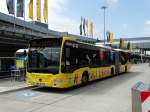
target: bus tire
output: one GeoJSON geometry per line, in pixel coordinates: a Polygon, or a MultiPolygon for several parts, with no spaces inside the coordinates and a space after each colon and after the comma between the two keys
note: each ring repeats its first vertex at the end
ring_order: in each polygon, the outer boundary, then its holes
{"type": "Polygon", "coordinates": [[[89,80],[89,76],[87,71],[83,73],[82,78],[82,85],[86,85],[87,84],[89,80]]]}
{"type": "Polygon", "coordinates": [[[125,69],[125,73],[127,73],[128,72],[127,67],[126,65],[125,69]]]}
{"type": "Polygon", "coordinates": [[[114,68],[111,68],[111,75],[114,76],[114,68]]]}

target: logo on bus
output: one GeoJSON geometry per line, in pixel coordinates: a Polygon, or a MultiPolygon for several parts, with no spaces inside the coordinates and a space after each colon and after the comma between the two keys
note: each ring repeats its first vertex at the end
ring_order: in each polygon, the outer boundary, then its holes
{"type": "Polygon", "coordinates": [[[108,69],[102,69],[102,75],[104,76],[109,74],[110,72],[110,70],[108,69]]]}

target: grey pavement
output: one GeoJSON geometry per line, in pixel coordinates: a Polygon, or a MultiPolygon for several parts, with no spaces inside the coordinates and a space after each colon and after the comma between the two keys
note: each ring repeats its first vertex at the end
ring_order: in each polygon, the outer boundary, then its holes
{"type": "Polygon", "coordinates": [[[32,86],[28,86],[25,82],[26,81],[18,81],[10,78],[6,78],[4,79],[0,79],[0,94],[2,94],[15,91],[22,89],[29,88],[32,86]]]}
{"type": "Polygon", "coordinates": [[[49,88],[45,88],[31,89],[14,92],[6,94],[0,95],[0,112],[61,112],[113,112],[131,112],[131,89],[133,85],[140,81],[141,81],[147,84],[150,84],[150,67],[146,64],[141,64],[137,65],[134,65],[129,73],[124,74],[114,77],[101,80],[91,83],[86,86],[82,87],[77,87],[66,90],[60,90],[49,88]],[[19,96],[24,96],[22,97],[17,97],[19,96]]]}

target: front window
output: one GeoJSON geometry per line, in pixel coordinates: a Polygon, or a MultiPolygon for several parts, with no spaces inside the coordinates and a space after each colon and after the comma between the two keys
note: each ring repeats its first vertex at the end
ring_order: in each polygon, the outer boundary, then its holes
{"type": "Polygon", "coordinates": [[[53,40],[57,42],[53,42],[53,44],[51,44],[52,39],[51,41],[50,39],[50,42],[49,42],[45,40],[41,40],[43,41],[37,41],[39,42],[35,41],[33,43],[35,44],[30,44],[31,46],[29,50],[28,59],[28,72],[41,73],[51,73],[55,74],[58,73],[59,69],[60,59],[60,45],[57,44],[59,43],[55,40],[53,40]]]}
{"type": "Polygon", "coordinates": [[[25,53],[17,53],[16,56],[16,60],[25,60],[26,55],[23,54],[25,53]]]}

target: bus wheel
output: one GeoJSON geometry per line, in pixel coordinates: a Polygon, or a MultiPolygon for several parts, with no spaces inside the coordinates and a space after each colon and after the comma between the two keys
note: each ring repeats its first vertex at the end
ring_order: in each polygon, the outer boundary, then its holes
{"type": "Polygon", "coordinates": [[[84,85],[88,83],[88,78],[89,80],[88,73],[89,72],[84,72],[82,76],[82,85],[84,85]]]}
{"type": "Polygon", "coordinates": [[[111,75],[114,76],[114,70],[115,69],[111,68],[111,75]]]}

